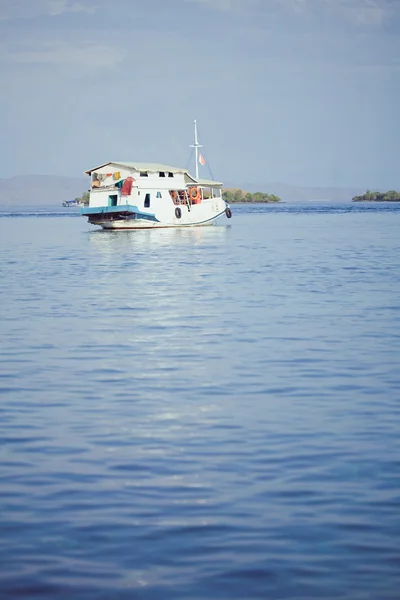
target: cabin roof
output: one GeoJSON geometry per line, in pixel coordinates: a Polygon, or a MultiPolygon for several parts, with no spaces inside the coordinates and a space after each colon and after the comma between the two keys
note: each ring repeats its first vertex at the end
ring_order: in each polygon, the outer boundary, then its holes
{"type": "Polygon", "coordinates": [[[192,183],[207,187],[223,187],[222,183],[211,180],[198,178],[193,177],[186,168],[176,167],[159,163],[131,162],[117,161],[111,161],[90,169],[84,172],[85,174],[90,175],[94,172],[103,167],[110,165],[123,168],[134,169],[139,171],[160,172],[158,171],[164,172],[181,173],[184,175],[186,183],[192,183]]]}
{"type": "Polygon", "coordinates": [[[214,181],[212,180],[203,179],[199,178],[200,179],[195,180],[200,186],[209,187],[214,187],[214,188],[223,186],[223,183],[214,181]]]}
{"type": "Polygon", "coordinates": [[[140,171],[144,171],[157,172],[159,171],[177,173],[183,173],[188,174],[188,170],[186,168],[176,167],[169,165],[158,163],[133,162],[115,161],[111,161],[100,165],[99,165],[84,172],[85,174],[89,175],[93,172],[99,169],[108,165],[112,165],[140,171]]]}

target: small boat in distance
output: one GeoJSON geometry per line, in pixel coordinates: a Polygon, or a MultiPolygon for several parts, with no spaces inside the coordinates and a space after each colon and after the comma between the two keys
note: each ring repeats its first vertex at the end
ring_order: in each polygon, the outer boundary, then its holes
{"type": "Polygon", "coordinates": [[[108,162],[86,171],[91,178],[91,186],[88,206],[81,208],[81,214],[88,217],[88,222],[106,229],[143,229],[173,227],[189,227],[210,225],[223,215],[230,218],[232,214],[229,205],[222,197],[222,183],[211,180],[199,178],[198,165],[204,165],[205,161],[199,150],[201,146],[198,141],[196,120],[194,121],[195,139],[192,146],[195,150],[195,176],[190,175],[187,169],[156,163],[128,162],[108,162]]]}
{"type": "Polygon", "coordinates": [[[64,201],[62,202],[62,206],[64,207],[81,206],[84,204],[79,200],[75,199],[74,200],[64,201]]]}

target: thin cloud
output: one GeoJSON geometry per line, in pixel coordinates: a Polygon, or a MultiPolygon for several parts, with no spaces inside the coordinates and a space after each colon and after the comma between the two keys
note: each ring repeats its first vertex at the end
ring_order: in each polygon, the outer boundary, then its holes
{"type": "Polygon", "coordinates": [[[11,3],[10,0],[0,0],[0,21],[10,21],[18,19],[30,19],[44,16],[57,17],[67,13],[74,13],[93,14],[96,10],[96,6],[90,5],[86,5],[80,2],[75,2],[71,0],[13,0],[11,3]]]}
{"type": "Polygon", "coordinates": [[[357,25],[378,25],[382,23],[391,10],[390,3],[385,0],[325,0],[325,4],[329,11],[336,14],[357,25]]]}
{"type": "Polygon", "coordinates": [[[51,16],[58,16],[64,13],[80,13],[93,14],[97,8],[93,6],[86,6],[78,2],[71,3],[67,0],[48,0],[48,14],[51,16]]]}
{"type": "Polygon", "coordinates": [[[210,9],[224,12],[241,13],[246,13],[250,12],[256,8],[260,5],[260,0],[185,0],[186,2],[191,3],[196,3],[201,4],[205,7],[210,9]]]}
{"type": "Polygon", "coordinates": [[[261,14],[272,13],[315,14],[327,13],[358,25],[378,25],[395,12],[400,10],[400,3],[396,0],[184,0],[187,2],[196,3],[212,10],[236,13],[245,13],[261,14]]]}
{"type": "Polygon", "coordinates": [[[112,68],[123,61],[125,57],[125,52],[119,48],[111,45],[105,45],[87,42],[79,45],[60,42],[62,43],[49,43],[42,45],[39,49],[9,52],[8,55],[4,56],[3,60],[9,63],[25,65],[47,65],[61,67],[71,67],[78,71],[103,69],[112,68]]]}

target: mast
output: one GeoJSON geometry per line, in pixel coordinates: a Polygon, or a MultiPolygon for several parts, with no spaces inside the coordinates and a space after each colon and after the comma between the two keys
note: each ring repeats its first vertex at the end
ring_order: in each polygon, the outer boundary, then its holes
{"type": "Polygon", "coordinates": [[[190,147],[195,148],[195,168],[196,178],[197,180],[199,176],[198,172],[199,156],[199,148],[203,147],[202,145],[198,143],[197,124],[196,118],[194,121],[194,145],[190,145],[190,147]]]}

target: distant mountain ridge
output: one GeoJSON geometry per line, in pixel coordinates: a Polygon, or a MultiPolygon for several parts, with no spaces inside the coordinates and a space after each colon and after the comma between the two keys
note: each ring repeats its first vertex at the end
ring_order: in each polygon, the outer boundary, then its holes
{"type": "Polygon", "coordinates": [[[42,205],[47,206],[57,206],[66,200],[70,200],[82,195],[88,189],[89,181],[89,177],[70,177],[47,175],[23,175],[5,179],[0,179],[0,205],[5,206],[27,206],[31,205],[38,206],[42,205]]]}
{"type": "MultiPolygon", "coordinates": [[[[82,195],[89,188],[89,179],[85,177],[72,177],[48,175],[23,175],[15,177],[0,179],[0,205],[16,206],[29,205],[59,206],[64,200],[71,200],[82,195]]],[[[292,185],[281,182],[268,182],[264,183],[226,183],[224,188],[239,188],[249,192],[263,192],[276,195],[286,202],[321,200],[340,201],[350,200],[355,196],[365,192],[364,188],[324,187],[309,187],[292,185]]]]}

